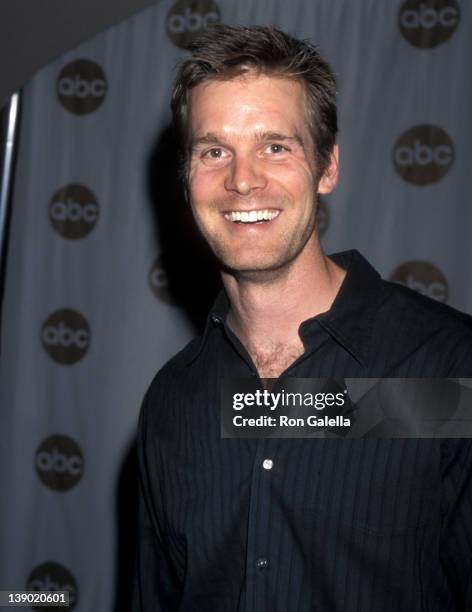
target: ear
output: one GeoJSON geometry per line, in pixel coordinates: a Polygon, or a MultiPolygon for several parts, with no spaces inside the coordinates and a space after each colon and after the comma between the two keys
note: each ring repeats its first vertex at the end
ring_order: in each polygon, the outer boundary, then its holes
{"type": "Polygon", "coordinates": [[[335,144],[330,155],[330,161],[329,165],[320,179],[318,186],[318,193],[323,194],[327,194],[331,192],[336,186],[338,181],[339,169],[339,148],[337,144],[335,144]]]}

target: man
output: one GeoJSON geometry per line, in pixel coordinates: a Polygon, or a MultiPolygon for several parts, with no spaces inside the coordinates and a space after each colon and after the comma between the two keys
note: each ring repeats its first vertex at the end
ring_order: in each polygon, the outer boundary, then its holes
{"type": "Polygon", "coordinates": [[[338,174],[337,124],[333,73],[314,47],[272,28],[217,26],[200,35],[180,68],[173,93],[174,120],[183,145],[185,188],[197,225],[220,262],[224,288],[210,313],[205,331],[160,370],[145,397],[139,425],[138,446],[141,473],[140,538],[134,610],[229,611],[439,611],[472,609],[472,499],[471,476],[472,447],[468,440],[390,439],[222,439],[220,433],[220,397],[222,380],[239,378],[406,377],[466,377],[472,374],[472,328],[470,318],[404,288],[383,281],[362,256],[354,251],[325,256],[316,231],[317,197],[334,189],[338,174]]]}

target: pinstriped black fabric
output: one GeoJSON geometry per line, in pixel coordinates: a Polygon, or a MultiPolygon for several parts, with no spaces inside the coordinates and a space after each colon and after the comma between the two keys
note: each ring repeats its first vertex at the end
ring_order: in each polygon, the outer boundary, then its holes
{"type": "MultiPolygon", "coordinates": [[[[257,376],[249,355],[224,322],[228,306],[224,293],[216,302],[203,337],[192,342],[158,373],[144,399],[138,433],[138,448],[141,474],[140,537],[133,611],[357,612],[439,612],[472,610],[472,445],[470,440],[360,439],[220,439],[220,382],[226,377],[257,376]],[[272,469],[263,469],[265,458],[273,461],[272,469]]],[[[331,256],[349,272],[330,311],[304,322],[299,329],[306,351],[281,377],[472,377],[472,329],[470,317],[384,281],[356,251],[331,256]]]]}

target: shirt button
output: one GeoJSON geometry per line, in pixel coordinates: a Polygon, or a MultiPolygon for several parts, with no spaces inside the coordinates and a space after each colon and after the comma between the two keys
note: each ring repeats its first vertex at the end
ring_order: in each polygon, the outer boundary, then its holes
{"type": "Polygon", "coordinates": [[[266,470],[271,470],[273,466],[273,461],[270,459],[265,459],[262,464],[263,468],[266,470]]]}
{"type": "Polygon", "coordinates": [[[212,323],[215,324],[215,325],[220,323],[220,319],[217,316],[213,315],[212,314],[211,319],[212,323]]]}
{"type": "Polygon", "coordinates": [[[257,559],[256,564],[257,569],[262,570],[266,569],[268,566],[268,559],[263,557],[257,559]]]}

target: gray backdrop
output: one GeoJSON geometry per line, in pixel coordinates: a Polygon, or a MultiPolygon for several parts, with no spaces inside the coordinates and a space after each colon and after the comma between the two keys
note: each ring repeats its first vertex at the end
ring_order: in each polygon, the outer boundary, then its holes
{"type": "Polygon", "coordinates": [[[0,5],[0,108],[6,102],[9,96],[23,86],[26,81],[40,68],[57,57],[62,53],[103,30],[110,25],[117,23],[144,8],[161,0],[82,0],[78,3],[74,0],[42,0],[38,3],[34,0],[4,0],[0,5]]]}
{"type": "Polygon", "coordinates": [[[43,68],[25,88],[2,325],[1,422],[0,589],[67,588],[73,590],[76,611],[126,609],[133,543],[135,484],[133,443],[141,397],[157,369],[196,333],[214,289],[214,277],[175,187],[173,142],[167,128],[170,117],[168,105],[173,68],[194,32],[214,20],[245,24],[275,23],[297,36],[315,39],[339,78],[341,183],[333,195],[323,200],[319,220],[327,253],[356,247],[385,275],[463,310],[472,311],[470,271],[472,213],[466,188],[471,170],[471,89],[469,60],[472,50],[470,4],[449,0],[424,1],[272,0],[164,0],[92,39],[43,68]]]}

